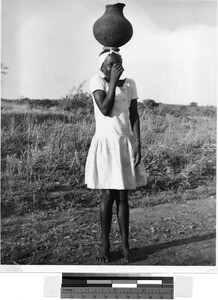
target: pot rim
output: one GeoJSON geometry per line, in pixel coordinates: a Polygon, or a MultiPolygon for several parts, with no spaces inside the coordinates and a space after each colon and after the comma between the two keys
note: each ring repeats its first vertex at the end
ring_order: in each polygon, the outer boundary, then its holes
{"type": "Polygon", "coordinates": [[[127,5],[123,3],[118,3],[114,4],[110,4],[106,5],[106,8],[109,8],[117,6],[118,6],[123,8],[127,5]]]}

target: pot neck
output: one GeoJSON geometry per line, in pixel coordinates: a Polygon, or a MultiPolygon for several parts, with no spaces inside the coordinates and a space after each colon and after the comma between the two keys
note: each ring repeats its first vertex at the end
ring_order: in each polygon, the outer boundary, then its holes
{"type": "Polygon", "coordinates": [[[117,10],[122,13],[123,11],[124,6],[125,8],[125,4],[123,3],[119,3],[112,5],[113,4],[109,5],[106,5],[106,10],[108,11],[116,9],[117,10]]]}

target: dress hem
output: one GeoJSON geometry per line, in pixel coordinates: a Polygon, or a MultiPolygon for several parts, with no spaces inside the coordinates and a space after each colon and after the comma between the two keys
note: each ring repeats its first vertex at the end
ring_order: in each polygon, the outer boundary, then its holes
{"type": "Polygon", "coordinates": [[[110,187],[112,186],[108,187],[109,186],[105,187],[98,187],[100,186],[96,187],[94,187],[88,186],[86,183],[86,187],[89,189],[97,189],[101,190],[104,189],[119,190],[134,190],[140,187],[146,186],[148,184],[140,184],[134,187],[127,187],[129,188],[124,187],[120,188],[122,187],[110,187]]]}

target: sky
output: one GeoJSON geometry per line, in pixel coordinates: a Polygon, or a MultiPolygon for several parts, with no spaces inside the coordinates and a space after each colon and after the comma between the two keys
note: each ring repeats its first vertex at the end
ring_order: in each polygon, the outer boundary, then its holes
{"type": "MultiPolygon", "coordinates": [[[[89,92],[89,82],[92,76],[99,73],[98,66],[98,56],[103,46],[95,40],[92,30],[94,22],[104,14],[106,4],[114,4],[119,1],[107,0],[2,0],[1,24],[1,62],[8,67],[8,73],[2,76],[1,97],[12,99],[23,97],[42,99],[44,98],[57,99],[65,96],[71,88],[77,87],[85,80],[84,91],[89,92]]],[[[129,77],[135,80],[140,101],[147,99],[153,99],[157,102],[175,104],[189,104],[196,101],[200,105],[216,105],[217,95],[217,1],[203,1],[175,0],[171,1],[159,0],[124,0],[120,2],[127,4],[123,11],[124,15],[131,23],[133,27],[133,37],[128,43],[119,48],[123,58],[124,72],[123,77],[129,77]]]]}

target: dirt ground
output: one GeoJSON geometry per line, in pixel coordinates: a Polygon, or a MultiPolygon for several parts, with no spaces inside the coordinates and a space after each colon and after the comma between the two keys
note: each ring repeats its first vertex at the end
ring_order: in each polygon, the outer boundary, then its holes
{"type": "MultiPolygon", "coordinates": [[[[180,204],[174,204],[168,203],[150,207],[136,208],[130,209],[130,243],[132,255],[135,260],[132,265],[192,265],[206,266],[215,265],[215,260],[216,216],[216,204],[215,197],[202,200],[193,200],[180,204]]],[[[111,236],[112,246],[112,264],[124,264],[119,248],[117,249],[116,245],[120,239],[117,240],[117,222],[115,218],[113,224],[115,228],[112,232],[111,236]],[[115,232],[115,238],[113,235],[115,232]]],[[[93,260],[85,262],[93,265],[93,260]]]]}
{"type": "Polygon", "coordinates": [[[193,200],[186,203],[173,205],[168,203],[145,209],[133,209],[131,213],[131,222],[140,229],[139,230],[135,247],[133,254],[142,258],[135,264],[150,265],[215,265],[215,215],[216,207],[215,198],[201,200],[193,200]],[[146,240],[150,242],[146,245],[146,240]],[[142,243],[140,246],[140,240],[142,243]]]}
{"type": "MultiPolygon", "coordinates": [[[[135,207],[130,209],[130,232],[129,237],[132,256],[134,260],[133,265],[208,266],[215,266],[216,218],[216,201],[214,196],[206,199],[202,198],[179,203],[167,203],[154,206],[146,206],[142,198],[135,207]]],[[[80,209],[76,208],[65,211],[40,212],[24,216],[2,219],[2,264],[37,265],[97,265],[96,256],[99,247],[100,237],[99,206],[97,207],[80,209]]],[[[124,261],[120,249],[120,236],[119,229],[114,206],[111,234],[111,260],[110,265],[130,265],[124,261]]]]}

